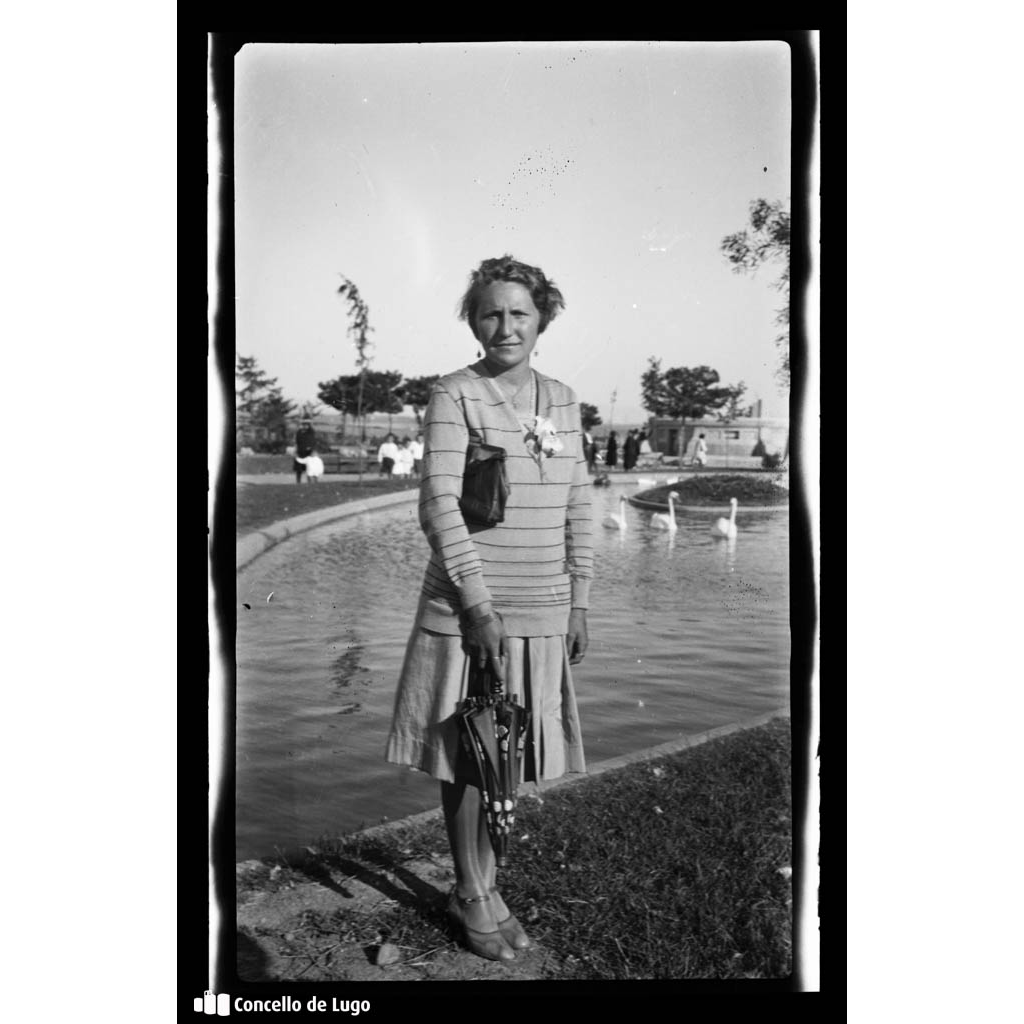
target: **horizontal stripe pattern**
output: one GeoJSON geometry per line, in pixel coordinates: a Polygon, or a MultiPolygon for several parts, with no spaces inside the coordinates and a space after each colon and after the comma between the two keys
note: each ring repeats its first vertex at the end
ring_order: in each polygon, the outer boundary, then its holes
{"type": "Polygon", "coordinates": [[[509,635],[530,636],[552,635],[553,621],[563,633],[570,606],[586,608],[593,569],[591,487],[583,451],[579,406],[570,387],[537,373],[539,414],[550,418],[565,448],[540,464],[528,453],[514,412],[508,404],[499,402],[480,362],[438,380],[424,416],[424,444],[419,519],[432,552],[423,583],[420,625],[438,632],[458,634],[458,612],[490,600],[502,615],[509,635]],[[507,450],[506,470],[511,487],[504,522],[488,528],[466,523],[458,506],[467,448],[471,442],[497,445],[507,450]]]}

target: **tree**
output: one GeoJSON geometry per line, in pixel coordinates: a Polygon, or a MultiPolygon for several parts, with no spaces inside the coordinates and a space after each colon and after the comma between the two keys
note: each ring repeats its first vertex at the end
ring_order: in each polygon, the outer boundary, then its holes
{"type": "Polygon", "coordinates": [[[642,403],[654,416],[663,417],[668,415],[668,401],[665,389],[659,360],[649,357],[649,368],[641,375],[641,389],[642,403]]]}
{"type": "Polygon", "coordinates": [[[583,430],[588,431],[602,423],[602,419],[598,414],[598,410],[597,406],[584,402],[580,402],[580,406],[582,426],[583,430]]]}
{"type": "Polygon", "coordinates": [[[737,384],[723,389],[727,394],[724,410],[717,413],[717,418],[724,423],[729,423],[738,418],[752,416],[753,407],[749,406],[744,408],[739,405],[740,400],[747,389],[745,383],[741,381],[737,384]]]}
{"type": "Polygon", "coordinates": [[[263,400],[258,410],[258,425],[266,431],[265,449],[279,454],[284,451],[288,441],[290,423],[296,407],[294,403],[283,398],[278,388],[263,400]]]}
{"type": "Polygon", "coordinates": [[[319,400],[341,413],[341,434],[344,439],[346,418],[350,415],[355,416],[357,412],[357,397],[361,375],[340,376],[332,380],[319,383],[317,396],[319,400]]]}
{"type": "Polygon", "coordinates": [[[236,411],[250,417],[260,402],[274,389],[278,378],[269,378],[259,366],[255,357],[238,355],[235,372],[236,382],[236,411]],[[238,387],[239,382],[242,386],[238,387]]]}
{"type": "Polygon", "coordinates": [[[656,416],[670,417],[681,421],[678,439],[678,454],[681,466],[685,447],[685,424],[687,419],[700,419],[709,412],[720,408],[729,400],[730,389],[716,386],[720,377],[717,371],[705,365],[694,367],[678,367],[661,370],[660,360],[650,357],[648,370],[641,377],[642,401],[645,407],[656,416]]]}
{"type": "Polygon", "coordinates": [[[756,199],[750,203],[750,228],[725,237],[720,245],[723,255],[733,266],[734,273],[754,273],[767,263],[781,264],[781,272],[772,286],[784,295],[784,305],[776,312],[775,323],[784,329],[774,339],[780,353],[780,363],[776,373],[778,381],[788,389],[790,382],[789,342],[790,304],[790,214],[779,200],[771,204],[766,199],[756,199]]]}
{"type": "Polygon", "coordinates": [[[389,414],[389,433],[391,428],[390,416],[402,412],[403,402],[400,393],[402,382],[402,374],[397,371],[376,371],[364,370],[362,385],[362,415],[379,412],[389,414]]]}
{"type": "Polygon", "coordinates": [[[236,410],[241,424],[243,436],[248,436],[255,450],[275,452],[283,451],[287,443],[288,421],[295,409],[295,404],[284,398],[275,378],[271,378],[259,367],[255,357],[238,355],[236,366],[236,410]]]}
{"type": "Polygon", "coordinates": [[[422,413],[428,404],[433,387],[439,379],[439,375],[433,375],[409,378],[404,381],[399,392],[404,404],[412,407],[416,418],[417,425],[422,428],[422,413]]]}
{"type": "MultiPolygon", "coordinates": [[[[360,375],[356,399],[356,413],[357,421],[363,418],[363,395],[365,384],[365,374],[370,361],[369,350],[372,346],[368,336],[373,329],[369,324],[367,306],[360,296],[357,286],[342,274],[342,283],[337,292],[348,300],[348,313],[350,320],[347,332],[353,339],[357,352],[356,365],[360,375]]],[[[365,438],[365,419],[364,422],[364,440],[365,438]]]]}

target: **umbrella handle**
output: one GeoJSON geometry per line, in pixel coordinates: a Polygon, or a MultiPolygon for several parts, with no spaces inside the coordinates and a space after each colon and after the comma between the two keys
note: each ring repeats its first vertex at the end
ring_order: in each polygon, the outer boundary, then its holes
{"type": "Polygon", "coordinates": [[[499,696],[503,689],[502,683],[495,675],[490,663],[481,668],[470,660],[469,670],[470,674],[468,692],[472,694],[483,696],[499,696]]]}

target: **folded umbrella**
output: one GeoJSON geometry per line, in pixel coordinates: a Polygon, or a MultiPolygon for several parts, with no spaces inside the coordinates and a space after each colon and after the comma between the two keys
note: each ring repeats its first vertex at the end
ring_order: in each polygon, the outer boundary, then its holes
{"type": "Polygon", "coordinates": [[[519,704],[514,697],[505,696],[489,668],[480,670],[473,665],[470,670],[469,695],[462,703],[458,714],[464,746],[479,770],[481,797],[488,832],[498,865],[504,867],[507,861],[508,839],[512,829],[523,754],[531,718],[530,712],[519,704]]]}

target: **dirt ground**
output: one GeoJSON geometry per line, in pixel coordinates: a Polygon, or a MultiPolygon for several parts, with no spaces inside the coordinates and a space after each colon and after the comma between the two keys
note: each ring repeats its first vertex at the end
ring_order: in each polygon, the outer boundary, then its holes
{"type": "Polygon", "coordinates": [[[236,866],[239,977],[248,981],[314,981],[533,980],[558,976],[558,963],[540,946],[518,953],[515,961],[508,964],[485,960],[466,950],[457,940],[454,929],[444,921],[444,906],[455,877],[450,859],[431,860],[405,861],[400,868],[387,869],[374,865],[355,865],[353,873],[329,872],[312,878],[301,871],[249,860],[236,866]],[[424,918],[440,930],[442,944],[425,950],[391,942],[375,930],[375,921],[396,904],[421,907],[424,918]]]}

